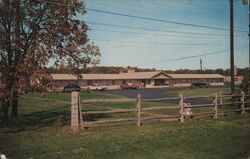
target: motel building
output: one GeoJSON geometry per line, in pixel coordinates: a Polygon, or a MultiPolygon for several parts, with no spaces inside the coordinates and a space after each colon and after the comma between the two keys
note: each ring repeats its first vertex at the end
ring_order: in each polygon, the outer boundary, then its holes
{"type": "Polygon", "coordinates": [[[164,72],[159,71],[151,72],[135,72],[135,70],[128,70],[128,73],[110,74],[81,74],[81,78],[77,78],[76,76],[69,74],[51,74],[53,80],[51,85],[55,88],[59,88],[61,89],[65,86],[70,83],[74,83],[79,84],[82,88],[86,88],[91,85],[97,85],[106,86],[110,89],[115,89],[120,88],[121,85],[127,83],[133,83],[142,87],[150,88],[159,87],[186,87],[190,86],[194,82],[206,82],[211,84],[209,85],[224,85],[224,81],[225,77],[219,74],[168,74],[164,72]]]}

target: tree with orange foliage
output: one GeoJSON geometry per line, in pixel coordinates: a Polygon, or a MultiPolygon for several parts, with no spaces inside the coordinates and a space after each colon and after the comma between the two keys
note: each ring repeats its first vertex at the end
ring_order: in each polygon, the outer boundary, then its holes
{"type": "Polygon", "coordinates": [[[99,48],[89,41],[87,34],[89,28],[85,22],[79,20],[77,16],[80,14],[84,15],[86,12],[84,3],[80,0],[72,0],[68,1],[56,0],[52,0],[48,1],[44,0],[0,0],[0,72],[1,89],[2,109],[4,115],[1,120],[4,125],[8,124],[9,119],[13,119],[17,116],[18,108],[18,98],[21,92],[22,93],[21,89],[27,86],[29,82],[35,78],[40,79],[43,77],[47,78],[46,68],[49,62],[56,65],[62,62],[71,69],[69,73],[78,74],[80,69],[83,69],[91,65],[99,63],[100,53],[99,48]],[[12,114],[9,118],[8,114],[12,114]]]}

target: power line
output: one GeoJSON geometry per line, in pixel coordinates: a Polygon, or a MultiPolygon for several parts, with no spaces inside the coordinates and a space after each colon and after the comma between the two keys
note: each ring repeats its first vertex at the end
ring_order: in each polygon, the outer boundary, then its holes
{"type": "MultiPolygon", "coordinates": [[[[214,36],[218,37],[216,36],[227,36],[227,37],[230,35],[216,34],[209,33],[193,32],[177,31],[173,30],[157,29],[141,27],[130,26],[126,25],[122,25],[106,23],[99,22],[87,21],[85,21],[89,24],[103,26],[116,27],[120,28],[133,29],[140,30],[153,31],[157,31],[169,33],[175,33],[191,35],[201,35],[214,36]]],[[[242,37],[246,37],[244,36],[239,36],[242,37]]]]}
{"type": "MultiPolygon", "coordinates": [[[[181,25],[196,27],[210,29],[223,30],[228,31],[229,29],[227,28],[217,27],[201,25],[188,23],[174,21],[159,19],[152,18],[140,16],[125,14],[113,12],[101,10],[90,8],[86,8],[86,10],[97,12],[109,14],[120,16],[130,17],[131,18],[142,19],[146,20],[162,22],[174,24],[181,25]]],[[[53,2],[45,0],[36,0],[38,1],[50,4],[63,6],[67,7],[71,7],[73,5],[69,5],[57,2],[53,2]]],[[[248,33],[248,31],[239,30],[235,30],[233,31],[248,33]]]]}
{"type": "MultiPolygon", "coordinates": [[[[163,34],[158,34],[138,32],[127,31],[111,30],[105,29],[101,29],[91,28],[91,30],[99,31],[104,32],[120,33],[125,34],[131,34],[146,35],[158,36],[169,37],[175,37],[190,38],[201,38],[208,39],[206,38],[214,39],[214,37],[206,36],[197,36],[179,35],[163,34]]],[[[248,37],[246,36],[239,36],[242,37],[248,37]]],[[[226,38],[228,37],[223,37],[226,38]]]]}
{"type": "Polygon", "coordinates": [[[98,41],[111,42],[126,43],[132,43],[136,44],[140,43],[147,44],[152,44],[167,45],[186,45],[197,46],[212,45],[229,45],[227,44],[221,44],[217,43],[213,44],[205,43],[176,43],[160,42],[144,41],[131,41],[115,40],[99,39],[94,38],[90,40],[98,41]]]}
{"type": "MultiPolygon", "coordinates": [[[[120,16],[128,17],[132,18],[148,20],[152,21],[156,21],[161,22],[174,24],[181,25],[189,26],[194,27],[210,29],[221,30],[228,31],[229,29],[227,28],[217,27],[201,25],[194,24],[181,22],[167,20],[151,18],[147,17],[132,15],[119,13],[107,11],[95,9],[90,8],[86,8],[86,10],[102,13],[110,14],[120,16]]],[[[234,30],[238,32],[242,32],[247,33],[247,31],[238,30],[234,30]]]]}
{"type": "MultiPolygon", "coordinates": [[[[97,12],[101,12],[109,14],[113,14],[121,16],[127,16],[133,18],[138,18],[150,20],[154,21],[158,21],[163,22],[176,24],[183,25],[191,26],[196,27],[211,29],[215,29],[224,30],[228,31],[230,29],[224,28],[214,27],[210,26],[206,26],[193,24],[180,22],[170,21],[157,19],[144,17],[131,15],[124,14],[112,12],[100,10],[90,8],[86,8],[86,10],[94,11],[97,12]]],[[[46,3],[56,5],[67,7],[71,7],[72,5],[65,4],[63,3],[47,1],[48,0],[37,0],[37,1],[46,3]]],[[[215,35],[219,36],[219,35],[217,34],[198,33],[193,32],[189,32],[173,31],[166,31],[168,32],[172,32],[186,34],[191,33],[189,34],[206,35],[215,35]]],[[[247,33],[247,31],[236,30],[234,31],[242,32],[247,33]]],[[[107,24],[105,25],[109,25],[111,24],[107,24]]],[[[120,25],[116,25],[117,27],[120,25]]],[[[96,25],[99,23],[94,24],[96,25]]],[[[221,36],[223,36],[224,35],[220,35],[221,36]]],[[[93,23],[95,23],[94,21],[93,23]]]]}
{"type": "Polygon", "coordinates": [[[212,55],[224,53],[228,51],[228,49],[224,50],[222,50],[218,51],[205,53],[196,55],[189,56],[178,58],[170,59],[166,60],[162,60],[148,63],[141,64],[139,65],[151,64],[155,64],[168,62],[182,60],[186,59],[195,58],[203,56],[212,55]]]}

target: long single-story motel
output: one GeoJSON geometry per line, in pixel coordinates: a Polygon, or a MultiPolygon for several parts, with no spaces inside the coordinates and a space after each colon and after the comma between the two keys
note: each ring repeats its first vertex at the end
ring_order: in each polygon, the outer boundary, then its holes
{"type": "Polygon", "coordinates": [[[219,74],[168,74],[164,72],[159,71],[151,72],[135,72],[135,70],[128,70],[128,73],[110,74],[82,74],[80,79],[75,76],[70,74],[51,74],[53,80],[52,83],[53,87],[62,88],[70,83],[77,83],[83,88],[90,85],[96,85],[94,84],[106,86],[110,88],[117,88],[121,85],[127,83],[133,83],[138,85],[142,85],[144,87],[157,87],[161,86],[178,87],[190,86],[194,82],[206,82],[211,84],[209,85],[224,85],[225,77],[219,74]]]}

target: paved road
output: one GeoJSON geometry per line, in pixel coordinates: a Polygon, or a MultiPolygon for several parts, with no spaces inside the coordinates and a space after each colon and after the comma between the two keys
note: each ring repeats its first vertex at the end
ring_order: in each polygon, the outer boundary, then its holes
{"type": "Polygon", "coordinates": [[[136,98],[138,94],[141,94],[142,98],[145,99],[151,99],[162,98],[167,97],[162,94],[166,91],[168,90],[165,88],[148,88],[146,89],[129,90],[128,89],[120,90],[111,90],[101,92],[104,93],[112,94],[121,95],[125,96],[129,98],[136,98]]]}
{"type": "MultiPolygon", "coordinates": [[[[145,99],[150,99],[163,98],[170,97],[163,94],[165,92],[171,91],[174,89],[164,88],[147,88],[147,89],[129,90],[114,90],[102,91],[101,93],[113,94],[127,96],[125,97],[132,98],[136,98],[138,94],[141,94],[142,98],[145,99]]],[[[194,104],[203,104],[210,103],[212,102],[204,99],[188,99],[183,102],[194,104]]],[[[165,102],[176,103],[176,104],[180,101],[176,100],[169,100],[165,102]]]]}

